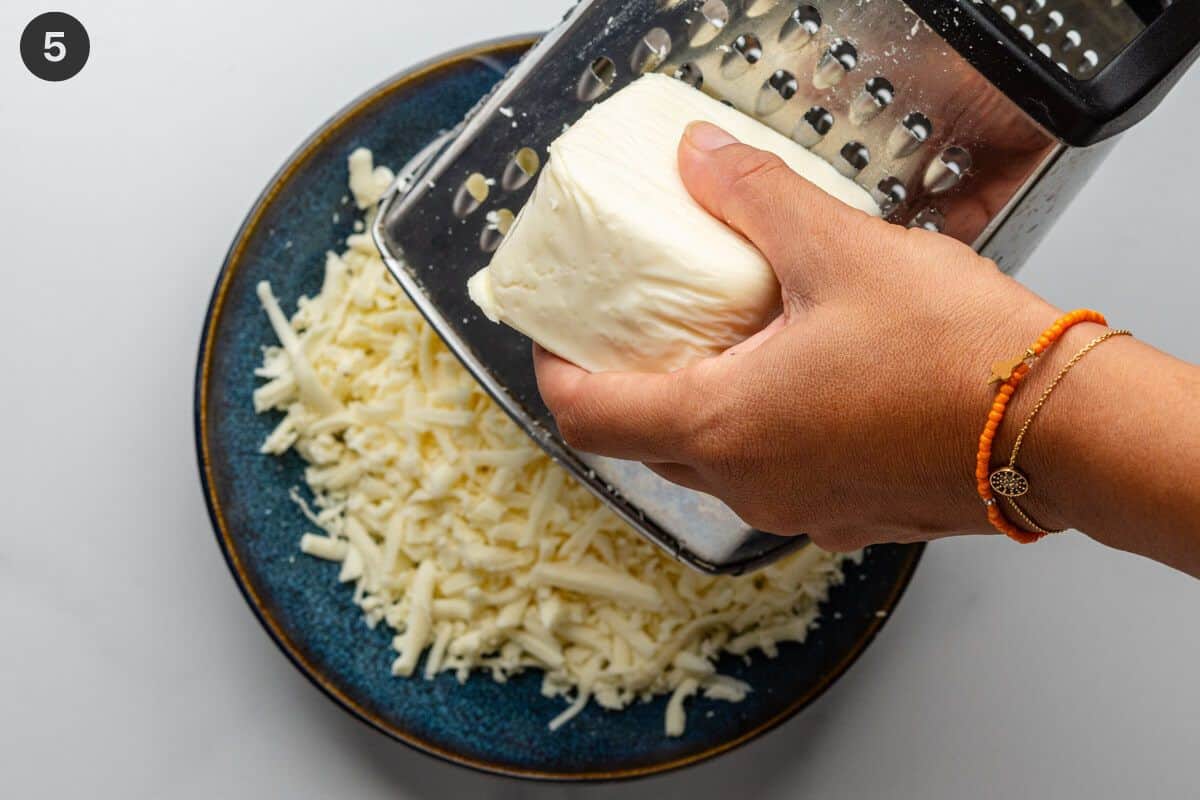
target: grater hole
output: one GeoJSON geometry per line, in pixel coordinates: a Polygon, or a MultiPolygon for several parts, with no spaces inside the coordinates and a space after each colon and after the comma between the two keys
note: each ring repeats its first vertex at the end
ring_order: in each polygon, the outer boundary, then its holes
{"type": "Polygon", "coordinates": [[[501,184],[503,189],[510,192],[515,191],[523,187],[536,175],[540,168],[540,158],[537,152],[531,148],[525,147],[517,151],[506,167],[501,179],[501,184]]]}
{"type": "Polygon", "coordinates": [[[1024,23],[1018,27],[1019,33],[1026,39],[1030,41],[1034,40],[1035,32],[1032,26],[1027,23],[1024,23]]]}
{"type": "Polygon", "coordinates": [[[830,131],[834,125],[835,119],[831,112],[821,106],[814,106],[805,113],[796,127],[793,137],[797,142],[806,147],[813,147],[823,139],[830,131]]]}
{"type": "Polygon", "coordinates": [[[903,182],[897,178],[889,176],[880,181],[873,193],[876,201],[879,205],[883,216],[887,217],[894,213],[907,200],[907,189],[903,182]]]}
{"type": "Polygon", "coordinates": [[[761,42],[754,34],[742,34],[736,38],[722,59],[722,73],[724,77],[731,79],[739,77],[760,61],[763,55],[763,50],[761,42]]]}
{"type": "Polygon", "coordinates": [[[1078,31],[1072,29],[1067,32],[1060,46],[1061,51],[1065,54],[1073,51],[1079,47],[1082,42],[1082,38],[1078,31]]]}
{"type": "Polygon", "coordinates": [[[664,28],[653,28],[644,35],[636,47],[631,57],[630,66],[634,75],[650,72],[658,68],[666,59],[670,53],[672,46],[671,35],[664,28]]]}
{"type": "Polygon", "coordinates": [[[488,213],[485,226],[480,238],[480,249],[486,253],[492,253],[496,251],[509,231],[515,219],[513,212],[507,209],[499,209],[488,213]]]}
{"type": "Polygon", "coordinates": [[[1052,51],[1051,47],[1047,44],[1043,42],[1037,45],[1037,50],[1041,53],[1048,58],[1052,57],[1052,51]]]}
{"type": "Polygon", "coordinates": [[[745,13],[747,17],[754,18],[763,15],[774,8],[779,4],[779,0],[748,0],[745,4],[745,13]]]}
{"type": "Polygon", "coordinates": [[[819,61],[814,74],[813,82],[815,87],[819,89],[827,89],[839,83],[846,74],[857,66],[858,60],[857,49],[850,43],[841,39],[836,39],[819,61]]]}
{"type": "Polygon", "coordinates": [[[864,124],[872,119],[893,102],[895,95],[895,90],[890,81],[883,77],[877,75],[866,82],[863,89],[851,104],[851,117],[854,123],[858,125],[864,124]]]}
{"type": "Polygon", "coordinates": [[[969,152],[962,147],[952,146],[943,151],[927,168],[924,178],[925,188],[932,193],[937,194],[948,191],[956,186],[970,169],[972,165],[972,158],[969,152]]]}
{"type": "Polygon", "coordinates": [[[933,134],[933,126],[930,120],[923,114],[919,112],[912,112],[905,116],[901,123],[893,130],[888,142],[888,152],[895,158],[903,158],[915,152],[933,134]]]}
{"type": "Polygon", "coordinates": [[[1099,54],[1094,50],[1089,49],[1084,52],[1080,61],[1076,68],[1077,73],[1081,75],[1090,75],[1097,67],[1099,63],[1099,54]]]}
{"type": "Polygon", "coordinates": [[[886,108],[894,100],[895,88],[885,77],[877,76],[867,81],[865,85],[867,91],[881,108],[886,108]]]}
{"type": "Polygon", "coordinates": [[[1045,9],[1046,4],[1046,0],[1026,0],[1023,7],[1025,14],[1031,16],[1036,15],[1045,9]]]}
{"type": "Polygon", "coordinates": [[[945,218],[943,213],[935,208],[926,208],[919,212],[911,222],[909,227],[914,228],[919,228],[933,232],[939,233],[945,228],[945,218]]]}
{"type": "Polygon", "coordinates": [[[734,51],[740,55],[750,64],[754,64],[761,60],[763,53],[762,44],[758,37],[752,34],[741,34],[734,42],[732,46],[734,51]]]}
{"type": "Polygon", "coordinates": [[[1017,17],[1017,10],[1011,5],[1005,4],[999,8],[999,12],[1008,22],[1013,23],[1017,17]]]}
{"type": "Polygon", "coordinates": [[[856,141],[850,141],[845,144],[840,151],[841,161],[837,166],[840,172],[847,177],[853,178],[869,165],[870,161],[869,149],[863,143],[856,141]]]}
{"type": "Polygon", "coordinates": [[[582,102],[592,102],[601,96],[611,88],[616,76],[616,68],[614,62],[606,56],[601,56],[593,61],[584,72],[577,85],[577,97],[582,102]]]}
{"type": "Polygon", "coordinates": [[[723,0],[705,0],[700,9],[699,15],[693,24],[693,29],[691,40],[692,46],[701,46],[709,43],[719,35],[729,23],[731,16],[729,8],[723,0]]]}
{"type": "Polygon", "coordinates": [[[452,203],[452,208],[454,215],[461,219],[465,218],[478,209],[486,200],[490,192],[490,184],[484,175],[478,172],[470,174],[457,191],[452,203]]]}
{"type": "Polygon", "coordinates": [[[1043,32],[1047,34],[1052,34],[1061,29],[1064,23],[1064,18],[1061,12],[1054,10],[1048,13],[1046,24],[1043,27],[1043,32]]]}
{"type": "Polygon", "coordinates": [[[822,18],[817,9],[810,5],[802,5],[791,13],[780,30],[779,41],[789,47],[795,48],[804,47],[818,32],[822,23],[822,18]]]}
{"type": "Polygon", "coordinates": [[[785,70],[776,70],[764,83],[760,89],[756,106],[756,113],[764,116],[774,113],[783,107],[789,99],[795,96],[799,89],[798,81],[792,73],[785,70]]]}
{"type": "Polygon", "coordinates": [[[673,77],[695,88],[699,89],[703,84],[704,78],[702,70],[694,62],[687,62],[679,67],[675,72],[673,77]]]}

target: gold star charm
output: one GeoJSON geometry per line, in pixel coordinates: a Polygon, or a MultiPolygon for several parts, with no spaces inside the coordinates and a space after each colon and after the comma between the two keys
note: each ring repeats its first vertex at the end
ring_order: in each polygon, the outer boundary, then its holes
{"type": "Polygon", "coordinates": [[[999,361],[994,363],[991,368],[991,376],[987,384],[991,385],[1007,382],[1011,378],[1013,373],[1016,369],[1024,360],[1024,355],[1013,359],[999,361]]]}
{"type": "Polygon", "coordinates": [[[1007,382],[1012,376],[1015,370],[1023,363],[1030,363],[1036,356],[1032,351],[1028,350],[1021,355],[1014,358],[1000,361],[994,363],[991,368],[991,376],[987,385],[991,385],[1007,382]]]}

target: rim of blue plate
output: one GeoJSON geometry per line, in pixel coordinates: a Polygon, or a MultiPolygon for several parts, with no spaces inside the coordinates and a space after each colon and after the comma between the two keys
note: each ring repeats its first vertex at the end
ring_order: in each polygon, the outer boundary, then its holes
{"type": "Polygon", "coordinates": [[[303,675],[337,705],[365,724],[395,740],[451,764],[501,776],[553,782],[600,782],[630,779],[664,773],[706,761],[737,748],[778,727],[816,700],[849,669],[879,632],[902,597],[923,554],[924,546],[914,547],[882,610],[886,612],[865,629],[853,648],[806,693],[792,701],[756,728],[705,750],[657,764],[621,770],[566,773],[521,769],[471,758],[439,746],[385,722],[328,679],[289,638],[265,606],[238,555],[234,542],[237,533],[230,528],[216,492],[209,438],[207,399],[215,334],[232,276],[240,268],[244,251],[265,212],[297,171],[309,162],[338,130],[377,104],[413,84],[427,80],[464,61],[481,56],[520,55],[537,41],[537,35],[523,34],[476,43],[432,58],[381,82],[349,103],[308,137],[273,176],[240,227],[222,265],[204,320],[195,379],[194,404],[194,431],[201,484],[216,539],[234,579],[245,600],[274,643],[303,675]]]}

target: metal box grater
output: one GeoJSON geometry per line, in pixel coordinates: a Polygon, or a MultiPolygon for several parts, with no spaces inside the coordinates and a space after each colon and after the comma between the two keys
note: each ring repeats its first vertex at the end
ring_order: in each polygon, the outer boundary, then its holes
{"type": "Polygon", "coordinates": [[[549,144],[597,101],[648,71],[666,72],[738,108],[801,143],[872,192],[891,221],[943,232],[972,245],[1006,270],[1017,269],[1108,151],[1118,134],[1151,111],[1197,56],[1200,37],[1199,0],[601,0],[582,0],[458,126],[435,140],[406,167],[380,205],[373,232],[390,270],[448,345],[509,414],[549,453],[642,533],[688,564],[708,572],[740,572],[766,564],[804,543],[749,529],[719,501],[669,484],[641,465],[577,453],[563,442],[537,392],[527,339],[484,318],[467,296],[466,280],[488,263],[529,194],[549,144]]]}

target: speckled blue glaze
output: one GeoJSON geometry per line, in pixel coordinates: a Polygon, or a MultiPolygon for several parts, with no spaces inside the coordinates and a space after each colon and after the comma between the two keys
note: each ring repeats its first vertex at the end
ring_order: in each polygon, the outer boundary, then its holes
{"type": "Polygon", "coordinates": [[[539,673],[524,674],[503,687],[480,675],[461,685],[448,674],[431,681],[392,678],[388,631],[368,629],[351,600],[351,589],[336,582],[338,566],[299,555],[298,539],[310,526],[287,496],[290,487],[303,486],[302,463],[294,454],[282,459],[260,455],[257,448],[278,420],[253,413],[251,397],[262,346],[275,340],[255,295],[255,283],[267,278],[288,310],[300,296],[320,290],[324,253],[346,238],[358,213],[346,196],[346,156],[359,145],[373,149],[378,163],[398,167],[439,131],[455,124],[517,58],[529,40],[511,40],[470,48],[394,79],[356,101],[306,143],[272,182],[239,232],[219,279],[204,332],[196,388],[196,429],[202,478],[220,544],[249,603],[280,647],[313,682],[348,710],[385,733],[431,753],[479,769],[529,777],[560,779],[612,779],[663,771],[722,753],[790,717],[835,681],[874,636],[910,578],[921,552],[921,547],[875,547],[825,604],[825,617],[804,646],[784,646],[779,659],[725,660],[720,670],[751,682],[756,691],[739,706],[701,699],[690,701],[687,735],[671,740],[663,736],[664,697],[617,714],[592,707],[555,735],[545,725],[564,705],[541,696],[539,673]]]}

